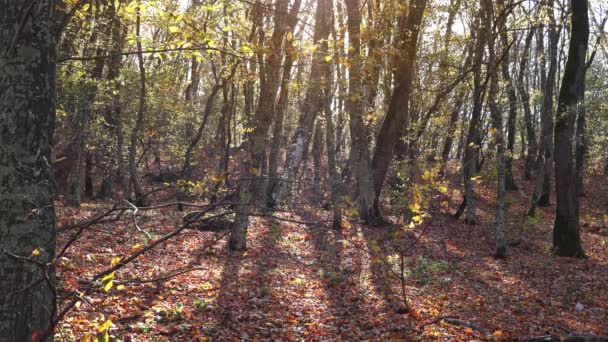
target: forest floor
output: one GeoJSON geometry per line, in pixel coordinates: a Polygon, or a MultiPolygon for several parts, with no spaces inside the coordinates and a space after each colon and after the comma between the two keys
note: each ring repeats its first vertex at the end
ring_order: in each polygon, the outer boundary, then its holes
{"type": "MultiPolygon", "coordinates": [[[[509,248],[507,260],[495,260],[492,256],[494,249],[494,182],[481,182],[478,188],[481,225],[469,226],[438,211],[419,226],[403,234],[395,234],[404,224],[369,228],[352,221],[339,233],[323,222],[332,214],[319,206],[299,205],[297,212],[274,214],[283,218],[321,223],[302,224],[269,218],[253,218],[249,230],[248,250],[244,253],[227,252],[225,231],[207,232],[188,230],[159,247],[150,251],[116,273],[110,290],[95,289],[66,316],[58,326],[57,341],[71,341],[91,332],[108,319],[114,323],[109,332],[124,341],[284,340],[460,340],[511,339],[549,334],[562,335],[572,332],[608,335],[608,183],[605,176],[589,176],[586,184],[587,196],[581,199],[582,240],[588,259],[572,259],[553,256],[550,249],[554,206],[539,209],[537,221],[524,217],[532,183],[521,179],[519,172],[515,179],[521,190],[508,193],[509,248]],[[404,310],[397,249],[404,246],[405,292],[411,310],[404,310]],[[154,281],[182,270],[190,272],[154,281]],[[451,317],[453,322],[437,321],[437,317],[451,317]],[[453,324],[463,321],[469,325],[453,324]]],[[[127,255],[147,244],[147,237],[133,227],[131,216],[125,214],[121,221],[91,226],[70,248],[58,268],[60,298],[80,287],[93,275],[109,267],[113,258],[127,255]]],[[[154,239],[174,230],[184,214],[170,207],[147,212],[139,225],[154,239]]],[[[94,216],[113,205],[111,201],[99,201],[72,208],[56,203],[59,226],[70,225],[94,216]]],[[[63,246],[76,230],[60,230],[58,246],[63,246]]],[[[455,210],[461,198],[452,197],[449,201],[451,212],[455,210]]]]}

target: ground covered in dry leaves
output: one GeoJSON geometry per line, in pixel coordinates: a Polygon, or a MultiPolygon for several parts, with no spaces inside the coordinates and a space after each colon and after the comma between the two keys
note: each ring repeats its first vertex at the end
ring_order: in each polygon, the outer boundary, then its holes
{"type": "MultiPolygon", "coordinates": [[[[468,226],[440,211],[404,234],[395,234],[404,224],[378,228],[361,226],[353,220],[340,232],[331,229],[329,223],[302,224],[267,218],[255,218],[250,225],[248,251],[244,253],[227,252],[226,231],[206,232],[190,229],[141,257],[115,274],[112,287],[106,292],[100,286],[72,309],[59,325],[55,340],[72,341],[94,331],[107,320],[112,320],[111,334],[125,341],[286,340],[458,340],[511,339],[549,334],[562,335],[571,332],[608,335],[608,183],[604,176],[592,176],[587,185],[587,196],[581,200],[582,238],[588,259],[572,259],[556,257],[550,254],[553,207],[540,208],[537,221],[524,218],[530,183],[516,178],[521,190],[509,193],[509,238],[512,243],[506,260],[493,260],[494,183],[479,185],[481,226],[468,226]],[[405,309],[399,274],[400,257],[396,251],[404,245],[405,295],[411,310],[405,309]],[[462,325],[438,321],[437,317],[450,317],[470,324],[462,325]]],[[[71,300],[70,294],[84,286],[91,276],[109,267],[113,258],[126,256],[149,243],[147,237],[133,226],[131,217],[126,213],[121,221],[91,226],[68,251],[58,267],[60,305],[71,300]]],[[[183,214],[169,207],[147,212],[139,225],[154,239],[176,229],[183,214]]],[[[110,201],[87,203],[76,209],[57,204],[59,226],[67,226],[89,218],[112,206],[110,201]]],[[[283,218],[311,222],[328,220],[331,213],[314,206],[301,205],[295,212],[274,214],[283,218]]],[[[59,248],[75,233],[74,229],[60,229],[59,248]]],[[[456,209],[461,198],[451,197],[449,201],[451,212],[456,209]]]]}

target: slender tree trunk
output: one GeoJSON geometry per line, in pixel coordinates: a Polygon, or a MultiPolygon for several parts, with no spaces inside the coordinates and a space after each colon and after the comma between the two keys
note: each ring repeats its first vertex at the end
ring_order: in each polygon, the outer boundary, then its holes
{"type": "MultiPolygon", "coordinates": [[[[541,149],[539,152],[539,171],[537,175],[537,184],[532,206],[548,206],[550,203],[551,181],[553,174],[553,146],[554,136],[553,132],[554,128],[554,92],[556,81],[557,61],[559,34],[555,26],[555,21],[552,9],[548,13],[548,17],[551,23],[548,28],[549,44],[549,66],[546,83],[543,92],[543,97],[541,123],[541,149]]],[[[554,0],[547,0],[547,8],[553,8],[554,0]]]]}
{"type": "Polygon", "coordinates": [[[293,182],[297,177],[301,165],[308,151],[314,127],[314,123],[317,116],[321,109],[321,97],[322,87],[327,86],[322,83],[322,64],[325,58],[328,54],[328,39],[330,31],[330,21],[329,12],[331,8],[329,0],[318,0],[317,5],[315,27],[313,38],[314,43],[319,45],[318,49],[313,53],[311,70],[309,80],[309,86],[302,106],[297,128],[294,133],[287,158],[283,177],[285,181],[279,181],[277,188],[275,197],[279,203],[284,200],[290,195],[293,182]]]}
{"type": "Polygon", "coordinates": [[[585,82],[583,81],[580,91],[580,101],[578,109],[578,115],[576,125],[576,143],[575,164],[576,186],[578,196],[585,196],[584,181],[585,165],[585,158],[587,151],[587,139],[585,134],[586,128],[586,119],[585,96],[585,82]]]}
{"type": "MultiPolygon", "coordinates": [[[[502,57],[501,68],[502,76],[506,84],[506,89],[509,105],[509,112],[507,126],[508,135],[507,140],[507,148],[505,158],[505,184],[506,190],[514,191],[518,189],[513,177],[512,165],[512,161],[514,157],[514,149],[516,129],[517,109],[517,98],[515,86],[512,79],[510,69],[510,53],[508,52],[502,57]]],[[[509,44],[506,26],[503,26],[500,33],[503,46],[507,46],[509,44]]]]}
{"type": "MultiPolygon", "coordinates": [[[[480,127],[480,123],[483,106],[485,89],[482,74],[483,57],[489,29],[486,21],[476,18],[476,30],[475,45],[474,70],[473,108],[467,135],[466,144],[464,147],[463,169],[465,190],[464,199],[466,206],[464,211],[465,215],[465,223],[472,225],[478,224],[479,220],[475,214],[476,206],[476,202],[474,188],[474,178],[477,174],[479,151],[481,147],[480,127]]],[[[481,0],[482,8],[479,13],[483,15],[485,6],[485,1],[481,0]]]]}
{"type": "Polygon", "coordinates": [[[289,19],[289,31],[285,44],[285,59],[283,67],[283,72],[278,102],[275,107],[275,116],[271,146],[269,157],[269,177],[267,193],[267,205],[270,207],[276,205],[275,193],[278,182],[278,163],[280,147],[284,137],[283,128],[284,117],[288,106],[290,84],[292,67],[297,53],[295,46],[293,44],[293,34],[297,21],[297,15],[299,11],[301,0],[296,0],[292,6],[289,19]]]}
{"type": "MultiPolygon", "coordinates": [[[[493,130],[492,139],[492,143],[496,150],[497,176],[496,211],[495,220],[495,235],[496,243],[495,257],[501,259],[506,257],[507,238],[506,237],[506,209],[505,204],[506,176],[505,153],[504,136],[502,114],[498,105],[499,77],[498,73],[499,66],[496,55],[497,46],[498,46],[496,37],[490,35],[488,42],[489,57],[488,66],[490,77],[490,85],[488,97],[488,104],[490,112],[493,130]]],[[[485,2],[486,16],[485,20],[490,24],[493,18],[493,10],[492,0],[481,0],[485,2]]],[[[504,31],[505,25],[502,23],[497,26],[504,31]]],[[[508,44],[503,44],[504,50],[509,48],[508,44]]],[[[508,51],[504,51],[503,58],[508,55],[508,51]]],[[[500,1],[499,5],[504,5],[504,1],[500,1]]],[[[501,21],[507,20],[502,18],[501,21]]]]}
{"type": "Polygon", "coordinates": [[[313,152],[312,150],[313,158],[313,192],[316,196],[321,194],[321,160],[323,149],[323,128],[321,123],[322,122],[318,120],[315,128],[315,132],[313,138],[313,152]]]}
{"type": "Polygon", "coordinates": [[[525,80],[525,76],[527,75],[530,56],[530,48],[532,40],[534,36],[534,29],[531,28],[526,38],[523,53],[520,62],[520,67],[517,86],[522,103],[524,112],[524,120],[526,131],[527,149],[525,161],[525,179],[531,179],[535,163],[535,159],[537,155],[537,149],[536,136],[533,123],[533,118],[530,103],[530,97],[525,80]]]}
{"type": "Polygon", "coordinates": [[[558,256],[579,257],[585,256],[581,243],[579,227],[579,203],[576,189],[575,158],[573,154],[575,126],[578,109],[581,104],[581,95],[585,78],[585,67],[589,33],[588,0],[570,0],[572,12],[571,18],[572,28],[568,55],[558,101],[558,106],[554,131],[555,137],[554,154],[555,158],[556,198],[556,212],[553,233],[553,245],[554,251],[558,256]]]}
{"type": "Polygon", "coordinates": [[[51,167],[51,150],[55,113],[55,64],[56,34],[53,30],[54,5],[52,1],[27,2],[12,0],[3,2],[0,12],[0,133],[0,203],[0,275],[0,339],[7,341],[31,341],[40,336],[38,340],[51,341],[51,321],[56,311],[55,296],[55,271],[52,265],[55,255],[56,238],[53,199],[54,192],[51,167]],[[26,258],[32,258],[35,262],[29,262],[26,258]]]}
{"type": "Polygon", "coordinates": [[[137,142],[143,130],[144,120],[146,108],[146,73],[141,41],[141,10],[137,6],[136,27],[137,48],[138,50],[137,56],[139,69],[139,101],[136,121],[130,136],[129,155],[129,171],[131,183],[133,187],[133,194],[131,194],[131,200],[137,203],[137,205],[143,205],[144,202],[142,186],[138,175],[137,150],[137,142]]]}

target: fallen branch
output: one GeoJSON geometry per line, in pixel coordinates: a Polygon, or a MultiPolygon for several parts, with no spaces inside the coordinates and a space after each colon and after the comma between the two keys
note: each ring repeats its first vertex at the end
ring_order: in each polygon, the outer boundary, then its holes
{"type": "Polygon", "coordinates": [[[471,329],[479,332],[484,335],[488,335],[488,332],[484,329],[475,324],[475,323],[463,320],[453,316],[441,316],[423,325],[423,327],[429,325],[435,324],[440,322],[442,321],[453,325],[457,325],[467,327],[471,329]]]}

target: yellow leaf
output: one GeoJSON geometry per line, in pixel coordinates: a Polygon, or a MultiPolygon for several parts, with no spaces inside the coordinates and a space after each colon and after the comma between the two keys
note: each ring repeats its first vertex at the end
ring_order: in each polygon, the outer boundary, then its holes
{"type": "Polygon", "coordinates": [[[103,333],[107,332],[112,325],[112,321],[111,320],[107,320],[97,328],[97,329],[99,333],[103,333]]]}
{"type": "Polygon", "coordinates": [[[253,167],[250,170],[251,173],[256,176],[260,176],[260,172],[257,168],[253,167]]]}
{"type": "Polygon", "coordinates": [[[123,285],[119,285],[115,288],[119,291],[123,291],[127,288],[123,285]]]}
{"type": "Polygon", "coordinates": [[[122,257],[113,257],[111,261],[111,266],[116,266],[122,259],[122,257]]]}
{"type": "Polygon", "coordinates": [[[444,186],[442,186],[438,188],[439,192],[443,194],[444,194],[448,192],[448,188],[444,186]]]}
{"type": "Polygon", "coordinates": [[[103,289],[106,293],[107,292],[113,287],[113,281],[111,280],[107,282],[106,282],[103,287],[103,289]]]}
{"type": "Polygon", "coordinates": [[[89,333],[85,335],[80,339],[80,342],[95,342],[97,340],[94,334],[90,333],[89,333]]]}
{"type": "Polygon", "coordinates": [[[325,57],[325,61],[328,62],[330,62],[332,60],[332,56],[328,55],[325,57]]]}
{"type": "Polygon", "coordinates": [[[141,248],[142,246],[142,245],[138,243],[139,244],[136,244],[131,247],[131,251],[133,252],[141,248]]]}
{"type": "Polygon", "coordinates": [[[32,256],[36,257],[40,255],[40,252],[38,248],[34,249],[32,252],[32,256]]]}
{"type": "Polygon", "coordinates": [[[172,33],[176,33],[180,31],[180,28],[176,26],[170,26],[169,28],[169,32],[172,33]]]}
{"type": "Polygon", "coordinates": [[[293,40],[293,36],[292,32],[288,32],[287,35],[287,41],[291,41],[293,40]]]}
{"type": "Polygon", "coordinates": [[[497,339],[499,339],[503,337],[503,332],[500,330],[496,330],[493,334],[493,336],[497,339]]]}
{"type": "Polygon", "coordinates": [[[211,178],[212,181],[217,183],[221,182],[225,180],[227,176],[227,173],[222,173],[224,174],[216,175],[212,175],[211,178]]]}

